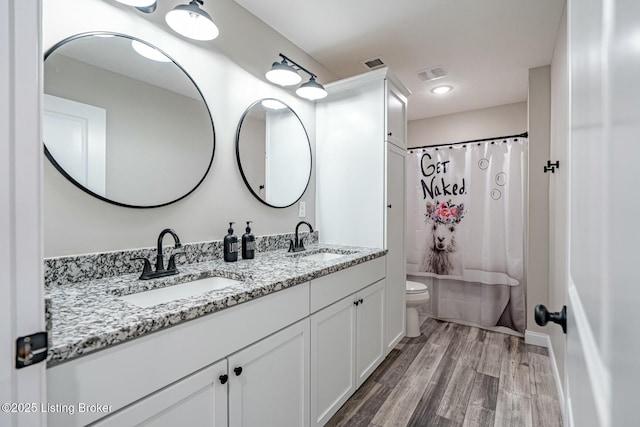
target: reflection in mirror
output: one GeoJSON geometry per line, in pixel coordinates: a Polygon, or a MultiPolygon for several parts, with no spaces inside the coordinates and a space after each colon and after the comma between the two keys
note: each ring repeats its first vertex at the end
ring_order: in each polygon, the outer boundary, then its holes
{"type": "Polygon", "coordinates": [[[263,99],[252,104],[245,112],[239,123],[236,141],[236,151],[239,168],[249,190],[262,202],[272,207],[281,208],[290,206],[301,198],[307,187],[311,174],[311,149],[307,133],[300,119],[290,107],[276,99],[263,99]]]}
{"type": "Polygon", "coordinates": [[[214,128],[209,110],[200,91],[188,74],[165,54],[146,42],[128,36],[112,33],[88,33],[74,36],[59,43],[46,54],[44,65],[44,104],[43,131],[46,154],[58,170],[81,189],[105,201],[128,207],[148,208],[170,204],[187,196],[201,183],[211,166],[215,147],[214,128]]]}

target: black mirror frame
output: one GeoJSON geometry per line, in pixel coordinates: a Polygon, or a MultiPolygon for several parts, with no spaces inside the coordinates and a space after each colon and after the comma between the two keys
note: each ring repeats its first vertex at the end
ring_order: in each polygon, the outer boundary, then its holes
{"type": "Polygon", "coordinates": [[[246,186],[254,197],[267,206],[280,209],[288,208],[298,202],[303,196],[308,188],[311,178],[313,167],[313,154],[311,149],[311,145],[307,130],[302,121],[295,111],[287,103],[275,98],[262,98],[252,103],[244,112],[239,122],[236,133],[236,157],[238,166],[243,180],[246,186]],[[243,170],[240,158],[240,132],[244,121],[252,108],[265,100],[273,100],[281,103],[287,107],[295,116],[299,121],[304,131],[309,149],[309,173],[305,187],[299,196],[291,203],[285,206],[275,206],[262,199],[253,189],[247,179],[243,170]]]}
{"type": "Polygon", "coordinates": [[[213,140],[213,144],[210,161],[202,177],[193,188],[183,195],[171,201],[159,204],[146,206],[132,205],[111,200],[92,191],[85,187],[68,174],[56,160],[46,147],[45,141],[43,141],[44,151],[45,155],[56,169],[67,179],[77,187],[86,193],[105,202],[122,207],[138,209],[148,209],[161,207],[173,204],[185,198],[194,192],[201,184],[207,176],[212,166],[215,153],[216,143],[215,128],[210,108],[204,96],[199,87],[188,72],[170,56],[162,50],[146,41],[130,35],[120,33],[105,31],[97,31],[81,33],[68,37],[57,43],[46,52],[44,56],[44,61],[59,48],[72,41],[82,38],[94,36],[103,36],[107,35],[121,37],[137,41],[155,49],[160,52],[172,61],[187,77],[192,83],[197,91],[200,95],[207,111],[211,123],[213,140]]]}

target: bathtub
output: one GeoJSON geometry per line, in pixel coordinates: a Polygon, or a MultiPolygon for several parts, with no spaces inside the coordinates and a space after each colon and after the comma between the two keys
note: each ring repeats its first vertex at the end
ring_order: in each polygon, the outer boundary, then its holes
{"type": "Polygon", "coordinates": [[[431,314],[435,317],[443,319],[457,319],[475,323],[484,326],[496,326],[510,299],[510,287],[520,285],[519,281],[503,273],[497,272],[489,272],[478,270],[463,270],[463,274],[459,276],[436,275],[432,273],[411,271],[411,266],[407,266],[407,280],[423,283],[429,287],[431,294],[431,314]]]}

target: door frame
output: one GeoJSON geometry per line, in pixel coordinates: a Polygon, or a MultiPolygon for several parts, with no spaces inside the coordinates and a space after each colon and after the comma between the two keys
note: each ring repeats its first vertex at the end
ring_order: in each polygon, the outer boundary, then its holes
{"type": "Polygon", "coordinates": [[[10,427],[33,426],[46,426],[46,414],[40,410],[40,405],[46,401],[46,364],[42,363],[19,370],[15,369],[15,345],[17,337],[31,334],[44,330],[42,217],[42,158],[41,131],[42,49],[41,0],[23,1],[11,0],[0,2],[0,69],[0,233],[3,237],[3,243],[0,247],[0,344],[0,403],[29,403],[34,412],[0,412],[0,424],[10,427]]]}

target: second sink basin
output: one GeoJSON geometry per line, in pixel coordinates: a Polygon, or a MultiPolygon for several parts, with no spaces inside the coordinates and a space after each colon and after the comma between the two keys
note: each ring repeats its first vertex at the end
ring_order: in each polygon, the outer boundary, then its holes
{"type": "Polygon", "coordinates": [[[241,283],[240,281],[221,277],[210,277],[194,281],[136,293],[119,297],[118,299],[135,305],[142,308],[146,308],[181,299],[196,296],[211,291],[226,288],[241,283]]]}
{"type": "Polygon", "coordinates": [[[332,260],[346,256],[343,254],[325,252],[317,252],[319,253],[314,253],[309,255],[303,256],[301,258],[306,260],[321,261],[327,261],[332,260]]]}
{"type": "Polygon", "coordinates": [[[330,261],[349,255],[356,253],[357,251],[348,250],[344,249],[322,248],[319,248],[295,253],[291,253],[287,254],[288,257],[297,258],[302,260],[317,261],[323,262],[324,261],[330,261]]]}

